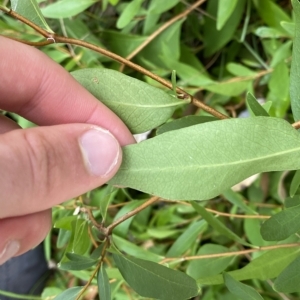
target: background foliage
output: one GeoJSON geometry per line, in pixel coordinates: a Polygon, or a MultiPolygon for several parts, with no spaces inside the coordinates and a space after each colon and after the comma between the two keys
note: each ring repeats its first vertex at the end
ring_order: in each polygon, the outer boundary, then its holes
{"type": "MultiPolygon", "coordinates": [[[[239,156],[251,160],[272,149],[271,162],[262,158],[253,170],[252,164],[238,168],[218,169],[209,177],[185,171],[184,167],[188,164],[188,156],[184,148],[179,160],[172,161],[177,167],[173,173],[163,175],[173,177],[173,185],[166,190],[164,182],[160,183],[156,176],[158,171],[154,171],[146,191],[150,193],[158,186],[157,194],[173,201],[161,199],[113,229],[114,247],[105,256],[103,265],[85,293],[84,299],[97,299],[99,289],[100,299],[137,299],[150,298],[173,299],[244,299],[298,299],[300,290],[299,266],[299,231],[300,197],[298,189],[300,180],[299,171],[284,171],[299,168],[298,152],[280,158],[278,153],[299,145],[298,133],[282,119],[291,123],[300,119],[298,101],[292,101],[293,116],[290,105],[290,96],[297,100],[299,71],[294,64],[290,75],[292,49],[298,5],[293,13],[290,0],[208,0],[188,14],[183,13],[194,1],[172,0],[120,0],[52,1],[38,1],[46,21],[39,24],[43,29],[49,26],[55,33],[90,42],[125,57],[166,79],[171,79],[173,69],[177,72],[177,85],[215,109],[231,117],[250,117],[242,121],[231,120],[221,124],[206,113],[191,104],[178,103],[164,112],[160,109],[151,113],[155,122],[158,112],[171,121],[149,134],[158,137],[125,150],[133,156],[144,153],[152,165],[170,164],[169,160],[160,162],[154,159],[164,157],[156,145],[170,144],[178,138],[183,146],[191,143],[200,154],[203,148],[211,153],[210,159],[230,162],[239,156]],[[245,172],[231,181],[224,181],[224,186],[217,185],[216,190],[211,187],[223,173],[233,175],[245,172]],[[228,187],[254,173],[260,174],[230,190],[228,187]],[[273,129],[278,129],[271,143],[266,138],[273,129]],[[170,269],[182,271],[190,276],[181,278],[181,273],[168,273],[170,269]],[[203,127],[191,126],[185,132],[175,130],[201,123],[203,127]],[[198,199],[211,200],[199,202],[176,201],[198,199]],[[154,275],[164,273],[167,280],[154,275]],[[147,157],[147,145],[151,145],[151,151],[147,157]],[[164,25],[166,30],[155,36],[164,25]],[[186,282],[186,290],[178,285],[186,282]],[[143,42],[145,47],[135,52],[143,42]],[[164,269],[156,262],[171,268],[164,269]],[[264,116],[255,119],[248,116],[264,116]],[[188,180],[182,180],[182,173],[188,180]],[[169,22],[178,16],[175,22],[169,22]]],[[[45,256],[54,269],[41,299],[75,299],[84,284],[90,279],[103,249],[103,238],[91,223],[91,211],[98,222],[108,225],[127,213],[141,206],[151,195],[131,189],[117,189],[106,186],[90,192],[53,209],[54,227],[45,242],[45,256]]],[[[101,76],[112,73],[101,69],[120,70],[120,64],[107,57],[83,48],[67,44],[51,44],[40,49],[67,70],[84,78],[80,70],[88,68],[100,68],[101,76]]],[[[2,13],[0,19],[1,34],[29,41],[37,42],[45,40],[32,29],[2,13]]],[[[151,102],[159,92],[138,82],[133,95],[143,92],[142,101],[151,102]]],[[[123,73],[165,90],[159,83],[125,66],[123,73]]],[[[137,130],[134,124],[130,124],[136,133],[158,127],[163,121],[137,130]]],[[[34,126],[30,122],[13,114],[22,127],[34,126]]],[[[131,186],[130,177],[126,175],[126,185],[131,186]]],[[[149,179],[145,174],[140,174],[140,180],[149,179]]],[[[33,1],[18,1],[25,6],[33,1]]],[[[133,184],[137,184],[137,177],[133,176],[133,184]]],[[[25,16],[32,20],[32,12],[25,16]]],[[[11,1],[12,8],[17,1],[11,1]]]]}

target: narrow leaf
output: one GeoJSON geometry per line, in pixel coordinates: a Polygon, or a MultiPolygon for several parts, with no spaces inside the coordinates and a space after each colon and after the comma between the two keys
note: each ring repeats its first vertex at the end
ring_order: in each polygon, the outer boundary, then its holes
{"type": "Polygon", "coordinates": [[[72,248],[72,252],[78,254],[85,254],[89,247],[91,242],[88,234],[88,228],[89,224],[86,220],[80,219],[79,218],[76,222],[75,230],[74,235],[74,239],[72,248]]]}
{"type": "Polygon", "coordinates": [[[83,257],[85,256],[78,255],[71,253],[67,253],[66,255],[69,260],[70,261],[65,261],[60,263],[58,266],[60,269],[65,270],[84,270],[89,268],[93,266],[97,263],[97,260],[92,259],[88,257],[83,257]]]}
{"type": "Polygon", "coordinates": [[[206,220],[208,224],[212,226],[215,230],[231,239],[240,243],[244,245],[251,246],[250,244],[246,242],[234,233],[227,228],[224,224],[204,208],[196,203],[197,202],[191,202],[192,205],[196,211],[197,212],[206,220]]]}
{"type": "Polygon", "coordinates": [[[105,268],[102,264],[100,269],[98,273],[97,280],[99,295],[99,300],[111,300],[111,289],[108,276],[107,275],[105,268]]]}
{"type": "Polygon", "coordinates": [[[269,116],[269,115],[266,111],[258,102],[254,96],[249,92],[248,91],[246,100],[250,110],[251,110],[254,116],[269,116]]]}
{"type": "Polygon", "coordinates": [[[158,126],[167,121],[171,116],[176,108],[185,103],[169,95],[160,89],[156,88],[136,79],[125,75],[119,72],[107,69],[84,69],[72,73],[76,80],[80,83],[97,98],[111,109],[120,117],[133,133],[138,133],[145,132],[158,126]]]}
{"type": "Polygon", "coordinates": [[[290,189],[290,197],[294,197],[294,196],[296,193],[299,187],[300,183],[300,170],[297,170],[295,173],[291,182],[290,189]]]}
{"type": "Polygon", "coordinates": [[[73,287],[71,288],[66,290],[62,293],[58,295],[58,296],[53,299],[55,300],[75,300],[78,295],[82,289],[84,287],[73,287]]]}
{"type": "Polygon", "coordinates": [[[234,295],[239,297],[244,300],[263,300],[262,296],[253,288],[236,280],[227,273],[223,274],[225,284],[229,291],[234,295]]]}
{"type": "Polygon", "coordinates": [[[122,275],[128,284],[140,295],[144,297],[166,300],[172,299],[173,300],[180,300],[189,299],[196,296],[198,293],[198,288],[195,280],[184,273],[170,269],[156,263],[131,257],[127,257],[115,254],[113,254],[114,260],[122,275]]]}
{"type": "Polygon", "coordinates": [[[289,264],[277,278],[274,283],[274,289],[279,292],[287,293],[291,293],[298,292],[300,291],[300,284],[299,286],[300,278],[300,271],[299,273],[300,265],[300,257],[298,256],[294,261],[289,264]]]}
{"type": "Polygon", "coordinates": [[[300,205],[296,205],[298,206],[293,206],[282,211],[273,216],[262,224],[261,230],[261,234],[265,241],[279,241],[283,240],[287,238],[291,235],[298,232],[300,229],[300,205]]]}
{"type": "Polygon", "coordinates": [[[210,199],[220,194],[228,188],[253,175],[261,172],[300,169],[300,140],[298,132],[287,122],[278,118],[264,117],[254,117],[256,118],[232,119],[205,123],[165,133],[136,145],[127,146],[123,148],[123,162],[119,171],[109,184],[129,187],[172,200],[201,200],[210,199]]]}
{"type": "Polygon", "coordinates": [[[300,87],[299,83],[300,79],[300,66],[299,62],[300,58],[300,50],[299,52],[300,46],[300,2],[297,0],[292,0],[295,18],[295,35],[293,43],[293,48],[292,61],[290,73],[290,91],[291,105],[294,118],[295,122],[300,120],[300,87]]]}
{"type": "Polygon", "coordinates": [[[157,129],[156,134],[159,135],[166,132],[183,128],[195,125],[213,121],[217,120],[216,118],[208,116],[186,116],[163,125],[157,129]]]}
{"type": "Polygon", "coordinates": [[[75,1],[71,0],[63,0],[50,4],[42,9],[42,12],[45,17],[50,18],[56,19],[63,18],[69,18],[74,16],[82,12],[92,5],[96,3],[98,1],[96,0],[79,0],[75,1]]]}
{"type": "Polygon", "coordinates": [[[128,25],[132,19],[133,19],[140,9],[141,6],[144,0],[134,0],[130,2],[129,2],[126,7],[122,12],[119,18],[118,17],[117,25],[116,23],[117,28],[121,29],[128,25]]]}
{"type": "Polygon", "coordinates": [[[237,4],[238,0],[219,0],[218,2],[217,21],[217,30],[221,30],[224,25],[230,17],[234,10],[237,4]]]}
{"type": "MultiPolygon", "coordinates": [[[[277,277],[299,254],[300,250],[299,247],[294,247],[292,248],[282,248],[278,249],[270,250],[258,257],[253,260],[247,265],[241,269],[229,272],[228,273],[237,280],[241,281],[251,279],[257,279],[264,280],[277,277]]],[[[221,284],[223,283],[223,279],[222,275],[217,275],[215,276],[209,276],[205,278],[198,279],[197,282],[202,285],[210,285],[221,284]]]]}
{"type": "Polygon", "coordinates": [[[28,1],[20,0],[11,0],[11,9],[21,15],[28,19],[43,29],[44,29],[50,33],[54,33],[53,32],[45,20],[36,0],[26,0],[28,1]]]}

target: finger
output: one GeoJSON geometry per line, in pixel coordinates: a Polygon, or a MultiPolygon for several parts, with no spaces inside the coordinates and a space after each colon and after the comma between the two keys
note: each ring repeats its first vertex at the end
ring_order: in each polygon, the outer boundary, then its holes
{"type": "Polygon", "coordinates": [[[19,125],[12,120],[0,114],[0,134],[2,134],[12,130],[20,128],[19,125]]]}
{"type": "Polygon", "coordinates": [[[16,130],[0,135],[0,168],[2,176],[0,182],[0,199],[1,205],[0,218],[4,218],[32,213],[44,210],[64,201],[84,193],[105,183],[115,174],[121,163],[121,150],[117,141],[108,131],[94,125],[82,124],[67,124],[48,127],[39,127],[22,130],[16,130]]]}
{"type": "Polygon", "coordinates": [[[134,139],[128,129],[118,117],[80,85],[76,80],[59,65],[55,63],[43,53],[34,48],[0,36],[0,57],[5,58],[0,60],[0,73],[6,76],[1,76],[0,87],[0,108],[4,110],[15,112],[39,125],[50,125],[72,123],[88,123],[98,125],[107,129],[114,134],[122,146],[129,143],[134,143],[134,139]]]}
{"type": "Polygon", "coordinates": [[[26,252],[35,247],[45,238],[51,227],[51,210],[45,211],[29,215],[18,217],[9,218],[0,220],[0,265],[12,257],[20,255],[26,252]]]}

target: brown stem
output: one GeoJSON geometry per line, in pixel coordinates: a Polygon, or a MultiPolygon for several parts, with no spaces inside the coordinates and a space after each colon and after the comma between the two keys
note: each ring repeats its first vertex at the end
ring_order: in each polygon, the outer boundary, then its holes
{"type": "MultiPolygon", "coordinates": [[[[179,20],[185,17],[195,9],[207,0],[198,0],[197,2],[192,5],[183,12],[174,17],[160,27],[153,33],[140,45],[125,58],[128,60],[130,60],[136,55],[143,49],[153,40],[166,29],[174,23],[179,20]]],[[[122,72],[124,68],[124,64],[122,64],[120,68],[120,72],[122,72]]]]}
{"type": "Polygon", "coordinates": [[[299,129],[300,127],[300,121],[298,121],[294,123],[293,122],[292,127],[294,127],[295,129],[299,129]]]}
{"type": "Polygon", "coordinates": [[[154,196],[137,208],[124,215],[118,219],[106,228],[106,234],[109,235],[111,234],[113,229],[118,225],[131,217],[135,215],[146,208],[159,200],[159,197],[155,196],[154,196]]]}
{"type": "Polygon", "coordinates": [[[261,247],[253,249],[249,249],[240,251],[236,251],[221,253],[202,255],[190,256],[178,258],[166,258],[161,261],[160,264],[173,261],[181,261],[179,262],[186,261],[212,258],[225,257],[241,255],[245,255],[251,253],[269,250],[273,250],[281,248],[286,248],[299,247],[300,243],[292,243],[290,244],[283,244],[268,246],[261,247]]]}

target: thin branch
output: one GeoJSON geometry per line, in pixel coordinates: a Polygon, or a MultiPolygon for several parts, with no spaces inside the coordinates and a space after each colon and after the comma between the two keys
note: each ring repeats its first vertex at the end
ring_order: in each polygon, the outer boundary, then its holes
{"type": "MultiPolygon", "coordinates": [[[[174,23],[181,19],[185,17],[199,6],[207,0],[198,0],[197,2],[192,5],[183,12],[174,17],[167,22],[165,23],[157,30],[153,33],[140,45],[125,58],[128,60],[130,60],[136,55],[143,49],[160,34],[174,23]]],[[[124,68],[124,64],[123,63],[118,71],[122,72],[124,68]]]]}
{"type": "Polygon", "coordinates": [[[107,227],[106,226],[107,235],[110,235],[113,229],[118,225],[131,217],[135,215],[146,208],[159,200],[159,197],[155,196],[154,196],[137,208],[124,215],[107,227]]]}
{"type": "Polygon", "coordinates": [[[299,129],[300,127],[300,121],[298,121],[294,123],[293,122],[292,127],[294,127],[295,129],[299,129]]]}
{"type": "Polygon", "coordinates": [[[159,262],[162,264],[169,262],[175,262],[173,261],[179,262],[195,260],[206,259],[224,257],[236,256],[241,255],[245,255],[251,253],[270,250],[273,250],[281,248],[288,248],[299,247],[300,243],[292,243],[290,244],[281,244],[269,246],[266,246],[253,249],[249,249],[240,251],[236,251],[211,254],[202,255],[190,256],[183,257],[177,258],[179,257],[173,258],[166,258],[159,262]]]}
{"type": "MultiPolygon", "coordinates": [[[[124,64],[137,71],[147,76],[160,83],[164,86],[172,90],[173,88],[172,83],[142,67],[114,53],[93,44],[80,40],[61,36],[52,34],[41,28],[26,18],[12,11],[8,11],[4,8],[0,6],[0,9],[11,16],[33,28],[47,39],[47,43],[41,45],[47,45],[51,43],[51,41],[54,43],[63,43],[75,45],[83,47],[92,50],[108,57],[122,64],[124,64]]],[[[202,109],[216,117],[220,119],[227,119],[227,116],[208,106],[185,91],[177,86],[176,91],[179,94],[178,97],[184,100],[190,100],[187,102],[192,102],[196,106],[202,109]]],[[[36,43],[31,43],[31,45],[40,46],[40,42],[36,43]]]]}

